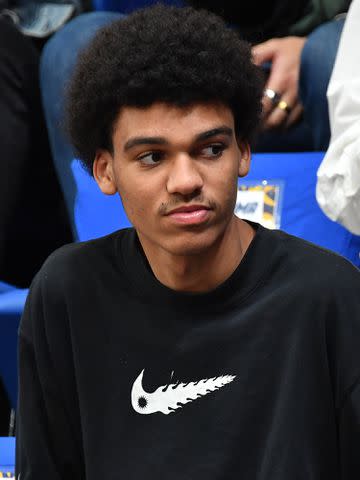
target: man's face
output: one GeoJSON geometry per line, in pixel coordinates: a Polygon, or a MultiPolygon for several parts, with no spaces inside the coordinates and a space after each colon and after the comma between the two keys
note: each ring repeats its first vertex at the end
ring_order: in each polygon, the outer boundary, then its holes
{"type": "Polygon", "coordinates": [[[220,241],[230,224],[235,218],[233,214],[237,191],[237,177],[247,175],[250,155],[247,143],[238,143],[235,136],[233,114],[229,108],[221,104],[197,104],[182,108],[163,103],[156,103],[147,108],[123,107],[115,124],[113,134],[113,155],[106,151],[98,151],[94,165],[94,176],[103,192],[107,194],[119,193],[129,219],[134,226],[144,248],[162,249],[174,255],[189,255],[201,253],[220,241]]]}

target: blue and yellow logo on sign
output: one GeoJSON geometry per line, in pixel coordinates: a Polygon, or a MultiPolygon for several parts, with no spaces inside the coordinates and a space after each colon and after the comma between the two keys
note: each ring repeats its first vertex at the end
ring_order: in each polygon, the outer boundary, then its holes
{"type": "Polygon", "coordinates": [[[274,229],[280,227],[281,219],[281,203],[282,185],[272,182],[263,181],[258,183],[241,183],[238,188],[238,195],[235,210],[235,214],[241,218],[251,220],[260,223],[266,227],[274,229]]]}

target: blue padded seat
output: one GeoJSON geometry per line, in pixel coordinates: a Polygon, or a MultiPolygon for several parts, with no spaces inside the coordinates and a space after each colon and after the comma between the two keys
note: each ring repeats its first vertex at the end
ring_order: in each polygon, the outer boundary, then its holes
{"type": "Polygon", "coordinates": [[[28,291],[27,289],[18,289],[14,287],[10,287],[5,293],[0,293],[0,336],[1,340],[0,357],[0,375],[3,381],[4,386],[9,398],[11,407],[16,409],[17,397],[17,337],[18,327],[28,291]]]}
{"type": "Polygon", "coordinates": [[[14,475],[15,465],[15,437],[0,437],[0,472],[3,478],[8,478],[8,474],[14,475]]]}

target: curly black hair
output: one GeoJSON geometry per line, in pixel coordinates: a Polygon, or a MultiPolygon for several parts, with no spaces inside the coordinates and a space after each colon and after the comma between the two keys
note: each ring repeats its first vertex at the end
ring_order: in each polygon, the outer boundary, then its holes
{"type": "Polygon", "coordinates": [[[157,4],[139,10],[100,29],[87,47],[80,55],[67,90],[65,109],[65,126],[76,154],[90,174],[97,149],[102,148],[112,151],[112,136],[114,124],[123,106],[145,107],[159,101],[183,107],[198,102],[220,102],[228,106],[233,112],[237,136],[250,141],[259,123],[264,79],[260,69],[252,63],[250,46],[245,42],[218,16],[204,10],[197,10],[191,7],[177,7],[157,4]]]}

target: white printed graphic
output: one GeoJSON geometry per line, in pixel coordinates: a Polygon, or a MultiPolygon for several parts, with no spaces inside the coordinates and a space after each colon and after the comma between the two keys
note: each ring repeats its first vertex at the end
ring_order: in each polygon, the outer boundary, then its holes
{"type": "Polygon", "coordinates": [[[193,382],[184,383],[182,382],[160,386],[152,393],[148,393],[143,389],[142,382],[144,371],[144,369],[134,382],[131,394],[132,405],[135,411],[141,414],[150,414],[160,412],[166,415],[172,413],[178,409],[183,407],[183,405],[215,391],[232,382],[236,376],[231,375],[227,375],[205,379],[193,382]]]}

